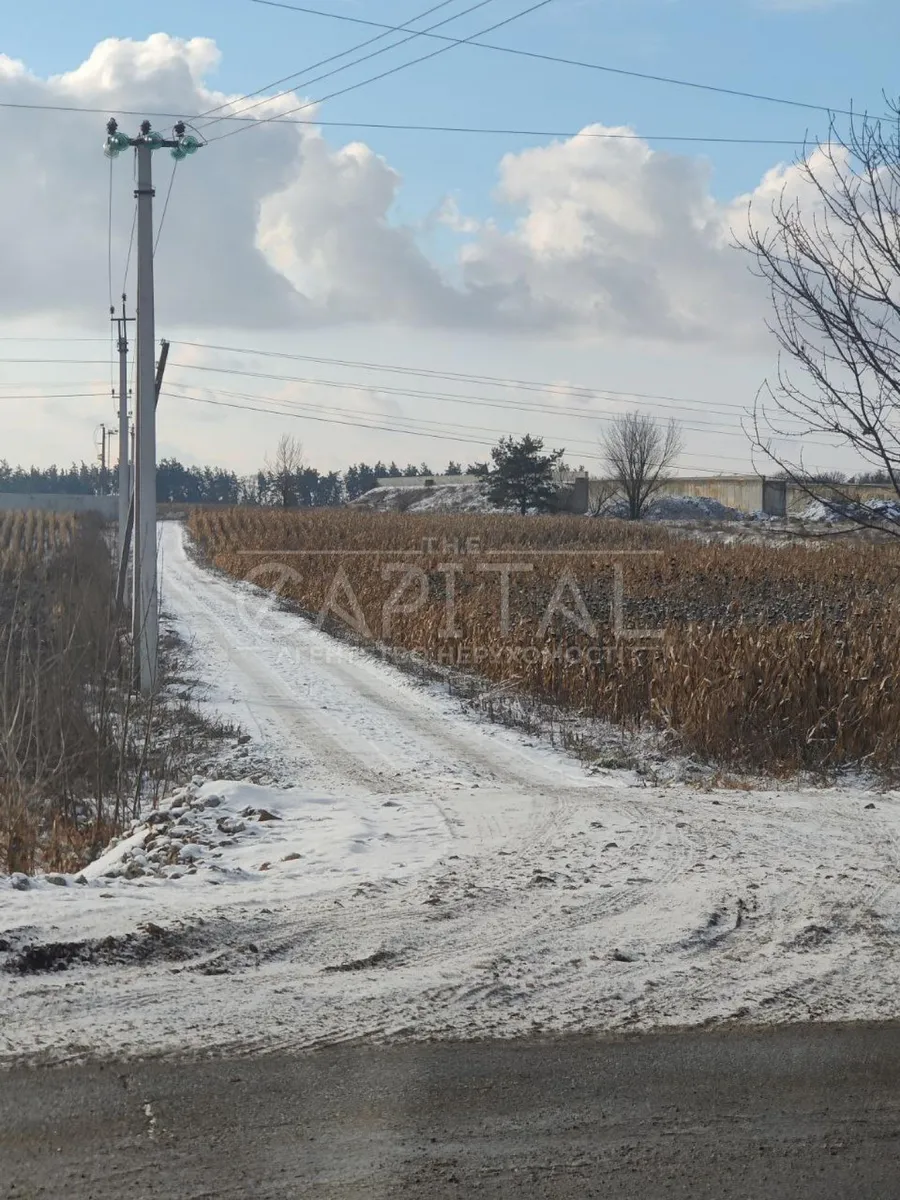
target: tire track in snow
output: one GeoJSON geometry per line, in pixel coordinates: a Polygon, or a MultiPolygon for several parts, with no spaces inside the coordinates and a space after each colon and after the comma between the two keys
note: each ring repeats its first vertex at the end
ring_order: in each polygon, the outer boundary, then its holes
{"type": "Polygon", "coordinates": [[[238,1054],[356,1041],[623,1029],[727,1019],[743,1008],[750,1021],[894,1015],[900,990],[900,929],[888,918],[898,910],[898,799],[876,797],[878,812],[862,812],[869,797],[859,792],[704,793],[682,788],[634,790],[600,784],[568,757],[509,730],[482,725],[432,688],[417,686],[384,662],[329,638],[300,617],[273,609],[256,625],[246,613],[264,594],[200,569],[187,558],[178,526],[163,528],[165,598],[185,634],[214,710],[246,723],[284,778],[351,807],[361,824],[375,826],[387,792],[417,825],[432,830],[436,855],[405,871],[398,855],[396,878],[380,870],[329,877],[327,890],[297,894],[275,874],[253,878],[251,887],[178,893],[180,884],[124,885],[117,895],[143,913],[154,896],[153,919],[211,921],[209,951],[173,969],[130,966],[90,969],[5,994],[10,1028],[28,1031],[16,1041],[66,1056],[103,1048],[123,1055],[229,1047],[238,1054]],[[830,945],[794,952],[789,941],[808,921],[826,924],[833,914],[840,934],[830,945]],[[384,949],[390,953],[374,969],[351,969],[384,949]],[[755,913],[736,908],[753,894],[760,899],[755,913]],[[867,915],[877,905],[885,920],[867,915]]]}

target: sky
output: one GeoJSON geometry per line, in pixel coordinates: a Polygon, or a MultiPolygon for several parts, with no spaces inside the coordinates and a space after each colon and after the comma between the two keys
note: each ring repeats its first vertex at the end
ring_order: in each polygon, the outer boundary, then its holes
{"type": "MultiPolygon", "coordinates": [[[[154,157],[157,226],[165,209],[155,262],[158,334],[173,342],[159,418],[159,455],[252,471],[286,431],[302,440],[308,461],[324,470],[378,459],[442,464],[483,460],[500,435],[533,432],[566,449],[568,462],[600,470],[602,432],[614,414],[633,408],[681,421],[685,445],[679,469],[686,474],[734,473],[754,465],[742,423],[775,359],[765,292],[732,242],[748,208],[794,185],[791,163],[828,126],[825,112],[460,45],[376,81],[366,80],[447,44],[396,33],[348,54],[380,29],[245,0],[137,3],[33,1],[5,12],[0,37],[0,103],[55,108],[0,107],[5,164],[0,181],[0,459],[42,464],[92,458],[101,423],[115,424],[108,310],[124,288],[134,300],[132,163],[126,153],[111,164],[101,154],[107,115],[134,133],[144,112],[167,134],[175,117],[216,112],[194,123],[210,144],[177,169],[163,151],[154,157]],[[483,134],[365,127],[407,124],[532,132],[483,134]],[[271,117],[303,106],[300,124],[272,124],[271,117]],[[241,110],[254,121],[214,120],[241,110]]],[[[484,37],[501,46],[822,106],[881,111],[900,31],[900,10],[885,0],[552,0],[484,37]]],[[[396,25],[438,8],[413,25],[463,39],[525,10],[526,1],[474,0],[418,5],[405,0],[308,0],[321,12],[396,25]]],[[[819,465],[842,465],[845,455],[820,447],[819,465]]]]}

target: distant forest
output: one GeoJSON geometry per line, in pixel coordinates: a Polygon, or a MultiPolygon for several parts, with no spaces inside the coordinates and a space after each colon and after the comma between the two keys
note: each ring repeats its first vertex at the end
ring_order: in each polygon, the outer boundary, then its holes
{"type": "MultiPolygon", "coordinates": [[[[323,474],[313,467],[302,466],[285,479],[283,473],[265,467],[247,476],[221,467],[186,466],[174,458],[161,460],[157,469],[157,495],[159,503],[218,503],[234,505],[255,505],[305,507],[335,506],[356,498],[375,487],[379,478],[434,474],[425,463],[408,465],[402,468],[395,463],[353,464],[343,473],[334,471],[323,474]]],[[[117,489],[117,471],[84,462],[66,467],[51,466],[46,468],[13,466],[0,459],[0,492],[9,493],[100,495],[114,494],[117,489]]],[[[462,474],[462,466],[451,461],[442,473],[462,474]]]]}

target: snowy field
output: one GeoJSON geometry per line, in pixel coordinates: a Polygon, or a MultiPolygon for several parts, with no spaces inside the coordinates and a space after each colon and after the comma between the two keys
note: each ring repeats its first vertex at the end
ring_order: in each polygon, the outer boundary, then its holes
{"type": "Polygon", "coordinates": [[[238,723],[249,736],[222,761],[252,761],[263,784],[198,778],[76,879],[0,880],[0,1059],[40,1055],[54,1062],[108,1052],[120,1055],[313,1047],[337,1041],[483,1037],[583,1030],[623,1031],[708,1022],[883,1018],[900,1015],[900,794],[858,790],[702,791],[683,786],[650,787],[630,772],[589,772],[575,760],[521,733],[479,722],[435,686],[423,686],[276,607],[254,590],[200,570],[187,555],[181,526],[165,522],[161,536],[163,599],[169,620],[188,643],[206,709],[238,723]]]}

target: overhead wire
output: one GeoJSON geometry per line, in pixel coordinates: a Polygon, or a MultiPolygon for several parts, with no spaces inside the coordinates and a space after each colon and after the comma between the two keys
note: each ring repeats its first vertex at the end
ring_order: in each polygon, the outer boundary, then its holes
{"type": "MultiPolygon", "coordinates": [[[[243,102],[290,81],[297,80],[302,76],[347,56],[357,51],[384,39],[389,35],[385,32],[381,32],[376,35],[352,46],[343,51],[320,60],[301,69],[250,92],[237,99],[228,101],[199,115],[198,119],[207,117],[224,109],[231,105],[243,102]]],[[[424,19],[435,12],[457,2],[457,0],[441,0],[441,2],[412,17],[402,26],[392,27],[391,32],[411,31],[414,23],[424,19]]],[[[377,53],[382,53],[392,49],[410,39],[404,39],[404,41],[395,43],[377,53]]],[[[444,21],[429,27],[429,30],[437,29],[444,21]]],[[[360,59],[351,64],[346,64],[343,69],[366,59],[360,59]]],[[[218,122],[212,120],[205,127],[205,129],[218,122]]],[[[269,100],[277,97],[270,96],[265,98],[269,100]]],[[[456,16],[465,15],[457,12],[456,16]]],[[[218,120],[227,119],[226,117],[216,119],[218,120]]],[[[306,83],[317,82],[313,80],[306,83]]],[[[447,20],[457,19],[452,17],[447,20]]],[[[245,108],[245,112],[250,110],[245,108]]],[[[282,95],[286,93],[278,93],[282,95]]],[[[250,107],[258,107],[254,105],[250,107]]]]}
{"type": "MultiPolygon", "coordinates": [[[[547,405],[517,402],[482,396],[399,388],[377,384],[341,381],[310,377],[288,376],[198,365],[171,362],[171,369],[207,372],[341,390],[377,392],[389,396],[463,404],[480,408],[489,407],[520,413],[547,413],[547,405]]],[[[581,420],[595,420],[614,419],[618,414],[609,410],[591,410],[571,409],[556,405],[553,409],[554,415],[570,417],[581,420]]],[[[693,425],[683,421],[684,428],[705,433],[701,426],[725,436],[742,436],[732,427],[724,427],[715,422],[694,418],[693,425]]],[[[606,396],[608,401],[616,396],[606,396]]]]}
{"type": "MultiPolygon", "coordinates": [[[[137,225],[138,209],[138,198],[135,194],[131,227],[123,277],[122,290],[123,297],[127,292],[127,285],[137,225]]],[[[137,157],[135,152],[132,164],[133,181],[136,189],[137,185],[137,157]]]]}
{"type": "MultiPolygon", "coordinates": [[[[235,354],[282,359],[419,377],[443,379],[557,395],[568,395],[589,398],[601,398],[609,396],[664,401],[686,406],[695,405],[707,409],[706,403],[696,397],[683,397],[661,394],[553,383],[484,374],[444,371],[359,360],[332,358],[292,353],[171,339],[171,344],[235,354]]],[[[717,407],[733,408],[745,413],[747,405],[718,400],[717,407]]]]}
{"type": "Polygon", "coordinates": [[[54,335],[50,336],[35,336],[5,335],[0,337],[0,343],[8,341],[29,343],[34,342],[42,343],[43,342],[52,343],[105,342],[107,338],[96,336],[88,337],[82,336],[70,337],[54,335]]]}
{"type": "MultiPolygon", "coordinates": [[[[282,406],[276,408],[211,398],[223,394],[211,390],[206,397],[192,396],[185,393],[165,393],[172,399],[233,409],[355,428],[403,434],[418,437],[486,447],[491,447],[496,443],[492,440],[469,437],[462,434],[436,432],[373,421],[365,422],[321,415],[321,410],[313,406],[310,412],[301,411],[287,401],[266,397],[260,399],[282,406]]],[[[577,456],[582,459],[603,462],[603,454],[580,451],[577,456]]],[[[714,457],[719,461],[729,461],[728,456],[716,453],[714,457]]],[[[731,457],[730,461],[746,463],[747,459],[731,457]]],[[[385,418],[392,421],[404,420],[408,423],[412,418],[385,418]]],[[[247,399],[256,399],[248,395],[247,399]]]]}
{"type": "Polygon", "coordinates": [[[95,365],[106,365],[107,359],[45,358],[33,358],[1,357],[0,363],[9,364],[29,364],[56,365],[60,364],[95,365]]]}
{"type": "Polygon", "coordinates": [[[122,291],[123,296],[127,293],[127,286],[136,230],[137,214],[137,201],[135,201],[131,230],[126,258],[125,268],[123,276],[122,291]]]}
{"type": "Polygon", "coordinates": [[[20,391],[24,389],[39,390],[43,393],[49,388],[63,389],[65,391],[72,391],[101,386],[95,379],[88,378],[74,379],[36,379],[30,377],[11,380],[7,380],[0,384],[0,392],[7,392],[20,391]]]}
{"type": "MultiPolygon", "coordinates": [[[[289,116],[351,92],[443,54],[457,45],[465,44],[471,39],[460,39],[414,59],[396,65],[384,71],[308,102],[287,110],[282,116],[289,116]]],[[[472,35],[471,38],[475,38],[507,25],[545,7],[555,0],[538,0],[528,7],[472,35]]],[[[270,122],[273,118],[262,117],[252,125],[245,125],[214,138],[208,139],[210,144],[235,136],[250,129],[259,127],[270,122]]]]}
{"type": "MultiPolygon", "coordinates": [[[[506,54],[598,71],[631,78],[688,88],[837,115],[860,116],[852,110],[843,109],[782,97],[731,88],[602,64],[473,40],[484,35],[478,33],[471,38],[457,39],[423,30],[422,36],[456,44],[465,44],[506,54]]],[[[383,23],[334,12],[329,12],[273,0],[250,0],[258,5],[288,10],[389,30],[398,28],[383,23]]]]}
{"type": "Polygon", "coordinates": [[[212,398],[215,392],[205,397],[170,392],[166,393],[172,399],[205,404],[245,411],[266,413],[283,417],[287,416],[322,423],[421,436],[442,440],[481,445],[491,445],[487,441],[460,436],[444,435],[436,433],[416,433],[416,431],[391,425],[350,421],[318,415],[314,412],[308,413],[292,411],[288,408],[273,408],[226,401],[212,398]]]}
{"type": "Polygon", "coordinates": [[[45,392],[25,394],[0,394],[0,400],[45,400],[87,398],[100,399],[107,398],[108,392],[63,392],[49,393],[45,392]]]}
{"type": "Polygon", "coordinates": [[[709,144],[784,146],[798,147],[805,142],[806,136],[790,138],[736,137],[716,135],[686,135],[648,134],[629,131],[547,130],[391,123],[383,122],[360,122],[289,118],[284,120],[274,119],[269,124],[291,124],[327,128],[346,128],[374,130],[524,137],[609,140],[709,144]]]}
{"type": "MultiPolygon", "coordinates": [[[[336,121],[288,117],[272,117],[267,123],[311,127],[340,128],[475,135],[510,136],[549,138],[616,140],[634,140],[716,144],[797,146],[803,144],[806,135],[792,138],[651,134],[612,131],[608,132],[594,132],[583,130],[546,130],[360,121],[336,121]]],[[[6,104],[0,100],[0,106],[52,112],[63,111],[84,114],[107,114],[111,109],[75,106],[25,104],[6,104]]],[[[181,118],[191,121],[199,120],[199,114],[184,118],[182,113],[171,111],[159,111],[114,109],[119,116],[138,116],[150,118],[181,118]]],[[[226,115],[219,118],[224,122],[236,122],[254,126],[260,123],[259,117],[244,117],[240,115],[226,115]]],[[[843,144],[832,138],[836,145],[843,144]]]]}
{"type": "MultiPolygon", "coordinates": [[[[382,55],[407,43],[422,35],[425,31],[413,30],[409,36],[398,41],[343,64],[319,76],[298,81],[290,88],[259,100],[240,110],[240,115],[244,116],[248,112],[263,105],[292,94],[301,86],[306,88],[369,60],[382,55]]],[[[436,29],[497,1],[495,0],[478,0],[473,4],[428,27],[428,30],[436,29]]],[[[315,101],[306,103],[288,112],[297,112],[336,97],[383,77],[378,75],[336,91],[315,101]]],[[[401,64],[385,73],[390,74],[411,64],[401,64]]],[[[202,128],[207,129],[218,122],[214,120],[202,128]]],[[[257,123],[264,122],[265,118],[257,118],[257,123]]],[[[541,0],[542,3],[549,3],[553,0],[541,0]]],[[[422,19],[414,16],[413,21],[422,19]]],[[[221,138],[212,138],[213,142],[221,138]]],[[[224,133],[221,137],[230,136],[224,133]]]]}
{"type": "MultiPolygon", "coordinates": [[[[406,427],[406,432],[427,434],[425,427],[436,428],[445,433],[461,431],[466,435],[482,432],[492,434],[492,440],[486,444],[494,445],[499,437],[506,436],[510,430],[446,421],[437,421],[391,414],[384,418],[406,427]]],[[[193,390],[206,390],[210,395],[225,396],[251,401],[279,404],[289,409],[303,412],[322,413],[322,407],[312,402],[218,389],[198,389],[193,390]]],[[[566,447],[575,447],[582,456],[588,452],[582,448],[590,447],[592,452],[596,449],[597,441],[565,437],[566,447]]],[[[357,409],[329,406],[328,412],[349,416],[367,417],[371,415],[357,409]]],[[[716,452],[715,458],[722,461],[745,462],[747,458],[723,455],[716,452]]],[[[539,432],[535,435],[550,441],[551,435],[539,432]]],[[[594,417],[595,420],[610,422],[614,417],[594,417]]],[[[174,384],[183,389],[188,385],[174,384]]]]}
{"type": "MultiPolygon", "coordinates": [[[[210,368],[173,362],[172,369],[207,370],[216,373],[241,375],[272,380],[276,382],[290,382],[341,390],[370,392],[419,400],[428,400],[443,403],[448,402],[481,409],[487,407],[520,414],[548,415],[547,405],[525,404],[477,396],[399,389],[363,383],[285,376],[274,376],[236,371],[225,368],[210,368]]],[[[686,431],[747,440],[743,430],[696,418],[690,413],[691,420],[680,419],[678,425],[686,431]]],[[[612,423],[620,416],[620,412],[607,409],[587,411],[554,406],[551,413],[555,417],[563,417],[607,424],[612,423]]],[[[305,404],[290,398],[281,399],[266,397],[277,402],[305,404]]],[[[176,381],[176,387],[199,387],[195,384],[182,384],[176,381]]],[[[230,394],[223,389],[216,388],[216,394],[230,394]]],[[[829,448],[826,443],[806,443],[829,448]]],[[[247,398],[247,393],[238,393],[243,398],[247,398]]],[[[469,424],[459,428],[474,428],[469,424]]],[[[450,422],[437,422],[445,426],[450,422]]],[[[505,431],[493,429],[498,434],[505,431]]],[[[249,398],[257,399],[254,393],[249,398]]]]}
{"type": "Polygon", "coordinates": [[[170,201],[175,178],[180,161],[176,159],[173,163],[162,211],[157,229],[156,236],[153,247],[153,253],[154,259],[158,248],[170,201]]]}

